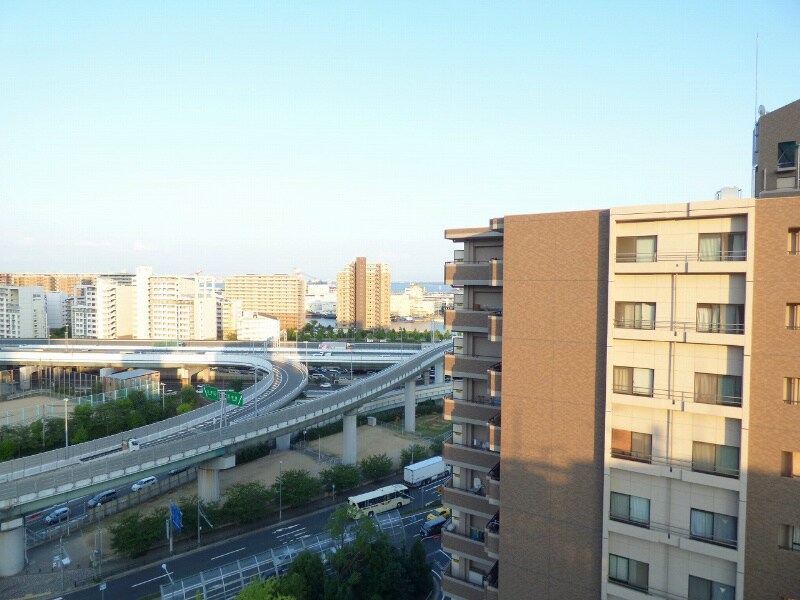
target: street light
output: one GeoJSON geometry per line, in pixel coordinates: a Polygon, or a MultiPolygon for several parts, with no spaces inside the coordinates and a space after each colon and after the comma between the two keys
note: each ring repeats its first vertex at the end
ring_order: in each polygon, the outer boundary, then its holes
{"type": "Polygon", "coordinates": [[[282,520],[282,459],[279,463],[279,522],[283,521],[282,520]]]}
{"type": "Polygon", "coordinates": [[[170,573],[167,568],[167,565],[163,562],[160,567],[164,570],[170,581],[170,583],[174,585],[174,581],[170,573]]]}
{"type": "Polygon", "coordinates": [[[65,397],[64,399],[64,417],[65,439],[65,449],[67,449],[69,444],[68,437],[68,405],[69,399],[65,397]]]}

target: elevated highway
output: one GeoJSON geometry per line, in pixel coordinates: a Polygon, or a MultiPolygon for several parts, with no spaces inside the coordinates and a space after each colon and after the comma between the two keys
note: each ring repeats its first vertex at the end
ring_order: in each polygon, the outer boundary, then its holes
{"type": "MultiPolygon", "coordinates": [[[[21,532],[22,514],[49,506],[75,493],[85,494],[137,479],[148,472],[168,465],[178,467],[201,462],[198,483],[201,497],[213,499],[218,493],[218,469],[233,465],[229,459],[237,448],[270,439],[287,439],[292,433],[340,416],[344,419],[344,463],[356,463],[356,414],[361,406],[400,386],[404,388],[407,428],[414,429],[414,404],[417,395],[415,381],[419,373],[433,365],[437,366],[437,383],[442,384],[444,353],[452,347],[451,341],[430,346],[368,378],[311,401],[282,408],[300,393],[302,385],[283,394],[272,395],[256,409],[256,402],[274,383],[274,377],[266,377],[245,392],[245,406],[240,414],[233,413],[226,423],[219,419],[217,406],[211,406],[122,434],[39,455],[0,464],[0,558],[0,575],[10,575],[22,569],[25,563],[14,559],[24,553],[24,536],[21,532]],[[118,446],[126,437],[136,437],[143,446],[138,452],[117,452],[97,460],[82,461],[81,457],[90,456],[118,446]]],[[[67,352],[64,361],[76,364],[98,363],[107,358],[119,359],[127,367],[177,363],[178,358],[211,362],[203,364],[243,364],[273,374],[269,361],[259,356],[227,356],[226,352],[202,353],[193,348],[189,351],[169,352],[170,356],[117,352],[67,352]]],[[[5,355],[27,351],[2,350],[0,354],[0,363],[23,357],[5,355]]]]}

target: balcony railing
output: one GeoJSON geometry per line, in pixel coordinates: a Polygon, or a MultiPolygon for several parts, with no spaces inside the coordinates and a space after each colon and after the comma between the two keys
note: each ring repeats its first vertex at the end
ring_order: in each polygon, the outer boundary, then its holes
{"type": "Polygon", "coordinates": [[[614,327],[619,328],[627,329],[650,330],[655,329],[655,320],[633,319],[614,319],[614,327]]]}
{"type": "Polygon", "coordinates": [[[488,473],[500,460],[500,456],[498,452],[492,452],[487,449],[479,448],[453,443],[446,443],[443,448],[443,456],[446,463],[459,465],[488,473]]]}
{"type": "Polygon", "coordinates": [[[469,310],[459,309],[461,310],[445,310],[445,328],[453,331],[480,332],[489,332],[489,319],[490,313],[479,309],[469,310]]]}
{"type": "Polygon", "coordinates": [[[676,332],[682,332],[693,331],[704,333],[744,334],[745,323],[721,323],[717,322],[705,323],[700,323],[688,321],[631,321],[614,319],[614,327],[620,329],[647,330],[664,330],[676,332]],[[634,325],[637,323],[645,323],[649,326],[632,326],[619,325],[616,323],[631,323],[634,325]]]}
{"type": "Polygon", "coordinates": [[[698,251],[680,252],[666,252],[644,253],[628,252],[630,253],[616,253],[616,263],[642,263],[665,262],[739,262],[748,260],[746,250],[730,250],[728,251],[702,252],[698,251]]]}
{"type": "Polygon", "coordinates": [[[668,400],[674,403],[686,402],[736,407],[742,407],[742,396],[736,396],[700,394],[689,391],[669,390],[641,387],[635,387],[616,384],[611,387],[613,392],[619,394],[653,398],[659,400],[668,400]]]}
{"type": "Polygon", "coordinates": [[[503,277],[503,262],[500,258],[486,261],[465,262],[453,262],[445,263],[445,270],[444,277],[445,283],[452,285],[476,285],[501,286],[503,277]]]}
{"type": "Polygon", "coordinates": [[[445,357],[445,372],[454,378],[463,377],[468,377],[476,379],[488,380],[489,375],[489,371],[497,362],[497,358],[487,357],[481,357],[459,354],[447,354],[445,357]]]}
{"type": "Polygon", "coordinates": [[[690,539],[735,549],[738,545],[737,539],[728,539],[718,535],[707,536],[699,535],[686,528],[653,521],[644,522],[627,519],[613,515],[609,515],[612,521],[623,523],[643,529],[647,529],[686,539],[690,539]]]}
{"type": "Polygon", "coordinates": [[[485,600],[485,592],[483,586],[474,584],[467,580],[453,576],[452,571],[449,565],[446,570],[442,572],[442,592],[447,595],[451,595],[468,600],[485,600]]]}
{"type": "Polygon", "coordinates": [[[450,419],[463,420],[472,422],[487,423],[491,420],[493,416],[497,415],[499,410],[499,404],[490,404],[487,402],[474,402],[470,399],[457,399],[449,396],[444,398],[444,414],[446,419],[450,419]]]}
{"type": "Polygon", "coordinates": [[[444,505],[456,507],[475,515],[480,515],[486,518],[490,518],[496,511],[496,507],[489,504],[484,487],[469,489],[470,490],[452,487],[452,479],[451,484],[445,487],[442,500],[444,505]]]}
{"type": "Polygon", "coordinates": [[[740,469],[718,465],[713,465],[689,459],[670,458],[653,454],[647,455],[643,453],[639,453],[611,448],[611,458],[616,458],[660,466],[665,466],[680,469],[690,470],[694,472],[730,478],[739,478],[740,469]]]}

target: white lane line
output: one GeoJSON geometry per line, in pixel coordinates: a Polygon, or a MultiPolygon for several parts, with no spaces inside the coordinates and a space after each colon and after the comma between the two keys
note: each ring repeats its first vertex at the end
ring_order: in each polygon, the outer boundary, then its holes
{"type": "Polygon", "coordinates": [[[246,547],[243,547],[236,550],[225,553],[211,558],[210,560],[215,560],[241,551],[246,549],[246,547]]]}
{"type": "MultiPolygon", "coordinates": [[[[161,579],[167,576],[167,574],[165,574],[157,577],[131,585],[130,587],[133,588],[161,579]]],[[[172,572],[170,572],[169,575],[172,575],[172,572]]]]}

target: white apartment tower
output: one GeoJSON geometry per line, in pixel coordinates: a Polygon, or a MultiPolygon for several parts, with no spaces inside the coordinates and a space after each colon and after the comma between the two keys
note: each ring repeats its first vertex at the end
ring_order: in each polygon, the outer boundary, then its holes
{"type": "Polygon", "coordinates": [[[44,291],[41,286],[0,286],[0,338],[26,339],[31,338],[48,338],[47,316],[44,291]]]}

